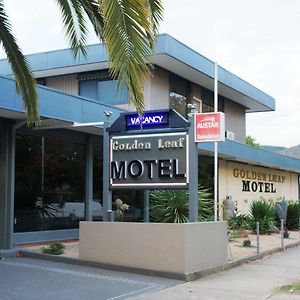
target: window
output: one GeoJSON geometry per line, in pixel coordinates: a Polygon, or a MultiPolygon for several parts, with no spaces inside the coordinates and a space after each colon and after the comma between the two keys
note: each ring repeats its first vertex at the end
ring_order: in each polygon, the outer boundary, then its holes
{"type": "Polygon", "coordinates": [[[170,83],[169,104],[170,108],[175,110],[179,113],[184,117],[188,116],[187,115],[187,109],[188,97],[190,86],[189,82],[186,80],[174,74],[170,74],[170,83]]]}
{"type": "Polygon", "coordinates": [[[117,80],[112,80],[105,78],[104,80],[97,78],[95,79],[88,79],[80,80],[79,85],[79,94],[84,97],[92,99],[107,104],[113,105],[124,104],[128,104],[129,102],[128,90],[127,87],[121,85],[118,90],[117,85],[117,80]]]}
{"type": "Polygon", "coordinates": [[[75,228],[79,228],[79,221],[85,219],[85,167],[86,149],[85,144],[71,141],[23,133],[17,133],[16,138],[15,188],[15,210],[15,232],[21,232],[75,228]]]}

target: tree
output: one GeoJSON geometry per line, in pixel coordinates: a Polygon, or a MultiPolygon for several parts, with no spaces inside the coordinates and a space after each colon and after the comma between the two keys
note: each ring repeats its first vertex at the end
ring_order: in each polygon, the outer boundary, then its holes
{"type": "MultiPolygon", "coordinates": [[[[118,86],[125,84],[128,89],[129,95],[139,114],[142,114],[144,107],[144,101],[142,85],[143,81],[149,76],[152,66],[151,57],[154,47],[155,40],[158,33],[158,26],[162,18],[163,9],[161,0],[56,0],[61,12],[64,28],[75,58],[80,52],[86,55],[85,49],[87,34],[87,21],[92,23],[94,31],[105,46],[110,60],[110,74],[113,78],[118,80],[118,86]]],[[[15,38],[11,32],[12,27],[5,10],[3,0],[0,0],[0,41],[5,51],[15,77],[17,91],[22,95],[27,122],[29,125],[39,120],[38,99],[35,80],[28,63],[17,43],[15,38]]]]}
{"type": "Polygon", "coordinates": [[[260,144],[256,142],[255,138],[251,136],[247,136],[246,139],[246,144],[257,148],[261,148],[261,145],[260,144]]]}

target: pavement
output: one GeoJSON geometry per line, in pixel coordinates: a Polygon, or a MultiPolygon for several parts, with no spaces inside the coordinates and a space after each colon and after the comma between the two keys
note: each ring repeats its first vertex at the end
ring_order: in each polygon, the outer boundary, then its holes
{"type": "MultiPolygon", "coordinates": [[[[296,247],[250,262],[251,258],[255,256],[256,248],[249,248],[241,247],[244,238],[229,242],[229,261],[250,261],[231,269],[198,279],[194,281],[185,283],[181,281],[143,275],[114,271],[74,264],[42,260],[25,257],[8,257],[0,261],[0,300],[58,299],[84,299],[111,300],[116,299],[147,300],[161,300],[226,299],[254,299],[289,300],[300,299],[300,295],[284,294],[279,293],[278,288],[283,285],[289,284],[300,279],[300,246],[296,247]]],[[[279,235],[274,234],[270,236],[262,236],[260,242],[262,251],[280,248],[281,242],[279,235]]],[[[66,242],[65,260],[72,259],[77,262],[78,254],[78,241],[66,242]]],[[[295,232],[290,238],[283,241],[286,246],[299,242],[299,233],[295,232]]],[[[41,245],[27,245],[26,249],[31,251],[40,252],[41,245]]],[[[248,236],[254,246],[256,236],[248,236]]]]}
{"type": "Polygon", "coordinates": [[[195,281],[180,284],[152,293],[150,293],[128,298],[132,300],[191,300],[195,299],[200,300],[216,300],[220,299],[225,300],[246,300],[250,299],[261,300],[289,300],[300,299],[300,295],[287,294],[283,294],[278,291],[278,287],[300,280],[300,248],[296,247],[272,255],[256,261],[242,265],[238,267],[205,277],[195,281]]]}

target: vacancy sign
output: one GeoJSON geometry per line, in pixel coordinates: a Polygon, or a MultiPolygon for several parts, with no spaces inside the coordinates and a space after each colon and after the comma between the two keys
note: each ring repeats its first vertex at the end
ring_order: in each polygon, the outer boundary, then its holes
{"type": "Polygon", "coordinates": [[[225,141],[225,120],[224,113],[220,112],[215,112],[213,113],[202,113],[196,114],[194,115],[195,119],[195,142],[206,142],[225,141]]]}

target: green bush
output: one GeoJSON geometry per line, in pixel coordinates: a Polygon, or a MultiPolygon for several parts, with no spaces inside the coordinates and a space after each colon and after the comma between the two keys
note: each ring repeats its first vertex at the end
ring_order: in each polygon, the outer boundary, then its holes
{"type": "Polygon", "coordinates": [[[243,241],[243,247],[251,247],[251,241],[248,239],[247,239],[243,241]]]}
{"type": "Polygon", "coordinates": [[[298,230],[299,228],[300,209],[300,202],[298,201],[289,201],[288,206],[287,215],[287,219],[286,224],[288,228],[288,229],[292,230],[294,229],[298,230]]]}
{"type": "Polygon", "coordinates": [[[252,229],[252,230],[256,232],[256,223],[259,222],[260,232],[262,234],[271,234],[271,233],[275,227],[276,209],[274,204],[264,199],[260,199],[260,200],[253,201],[250,207],[250,225],[252,229]]]}
{"type": "Polygon", "coordinates": [[[251,228],[249,224],[250,224],[250,217],[245,214],[241,214],[239,213],[232,217],[228,220],[228,229],[231,230],[252,229],[251,228]]]}
{"type": "Polygon", "coordinates": [[[65,245],[60,242],[54,241],[53,243],[52,241],[48,247],[42,247],[41,249],[43,253],[47,254],[58,255],[63,254],[65,249],[65,245]]]}
{"type": "MultiPolygon", "coordinates": [[[[150,193],[150,218],[152,222],[163,223],[188,223],[189,205],[189,195],[187,190],[156,190],[151,192],[150,193]]],[[[205,221],[210,219],[213,213],[213,203],[212,196],[208,189],[199,186],[198,195],[199,221],[205,221]]]]}

